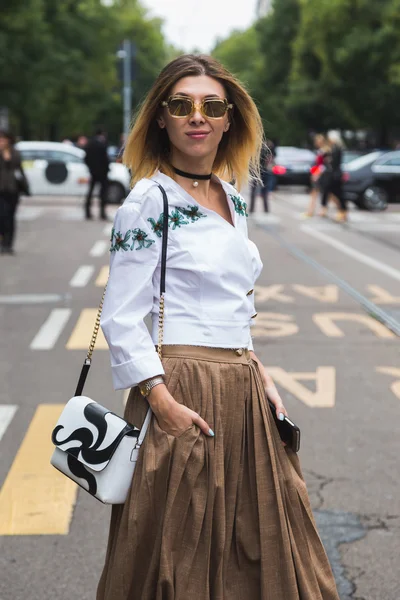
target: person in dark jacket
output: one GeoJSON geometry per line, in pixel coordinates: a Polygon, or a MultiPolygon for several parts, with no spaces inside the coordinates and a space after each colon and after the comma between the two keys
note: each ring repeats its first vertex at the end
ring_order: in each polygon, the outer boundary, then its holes
{"type": "Polygon", "coordinates": [[[327,212],[327,205],[330,199],[334,200],[338,207],[338,211],[335,220],[340,223],[347,223],[347,204],[344,196],[342,184],[342,170],[341,166],[344,144],[338,131],[332,130],[328,132],[327,138],[330,149],[330,153],[326,163],[326,183],[324,187],[322,202],[322,209],[321,216],[326,216],[327,212]]]}
{"type": "Polygon", "coordinates": [[[91,203],[93,191],[96,184],[100,184],[100,219],[107,219],[105,210],[108,182],[109,160],[107,150],[106,136],[103,130],[98,129],[94,137],[90,139],[85,149],[86,153],[85,162],[89,169],[91,177],[88,193],[86,197],[85,212],[86,219],[92,219],[91,208],[91,203]]]}
{"type": "MultiPolygon", "coordinates": [[[[275,147],[272,141],[266,139],[266,143],[263,146],[260,155],[260,165],[261,187],[261,195],[263,200],[265,212],[269,212],[268,195],[272,188],[271,184],[273,175],[270,169],[270,167],[276,155],[275,147]]],[[[259,182],[256,180],[252,180],[250,184],[250,213],[254,212],[256,195],[258,190],[259,182]]]]}
{"type": "Polygon", "coordinates": [[[15,235],[15,220],[19,199],[21,193],[29,194],[28,184],[23,169],[19,152],[14,147],[14,139],[12,135],[6,131],[0,130],[0,226],[1,254],[6,254],[10,255],[14,253],[13,246],[15,235]]]}

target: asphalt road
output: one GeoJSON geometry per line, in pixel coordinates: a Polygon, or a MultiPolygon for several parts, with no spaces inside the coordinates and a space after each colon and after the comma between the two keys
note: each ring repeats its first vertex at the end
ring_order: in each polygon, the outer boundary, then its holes
{"type": "MultiPolygon", "coordinates": [[[[250,236],[258,245],[265,267],[256,289],[257,316],[253,330],[256,351],[277,382],[290,415],[302,430],[301,460],[320,531],[334,569],[342,600],[399,600],[400,500],[398,457],[400,450],[400,351],[400,207],[392,207],[382,215],[351,211],[349,226],[340,226],[328,219],[301,219],[308,198],[299,189],[279,190],[273,195],[269,216],[259,212],[249,217],[250,236]]],[[[107,272],[110,223],[82,221],[81,200],[62,198],[29,198],[21,204],[15,257],[0,256],[0,482],[0,600],[93,600],[105,553],[109,510],[75,486],[48,465],[52,447],[48,437],[64,402],[73,395],[107,272]]],[[[112,390],[108,352],[101,337],[85,392],[121,414],[124,396],[112,390]]]]}

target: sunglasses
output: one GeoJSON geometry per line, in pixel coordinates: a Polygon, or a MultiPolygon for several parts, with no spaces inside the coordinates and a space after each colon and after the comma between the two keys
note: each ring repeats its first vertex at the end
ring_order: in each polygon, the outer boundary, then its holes
{"type": "Polygon", "coordinates": [[[195,103],[192,98],[189,97],[176,95],[169,97],[167,101],[163,101],[161,105],[166,108],[171,116],[177,118],[185,118],[193,115],[196,109],[199,109],[203,116],[210,119],[219,119],[224,117],[228,110],[233,109],[233,104],[228,103],[227,99],[213,98],[205,99],[199,104],[195,103]]]}

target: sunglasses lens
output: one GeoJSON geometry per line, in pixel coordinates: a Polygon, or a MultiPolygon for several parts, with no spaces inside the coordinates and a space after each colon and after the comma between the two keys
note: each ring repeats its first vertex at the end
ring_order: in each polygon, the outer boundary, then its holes
{"type": "Polygon", "coordinates": [[[173,98],[169,100],[168,109],[172,116],[181,117],[187,116],[191,114],[192,110],[192,103],[190,99],[178,98],[173,98]]]}
{"type": "Polygon", "coordinates": [[[227,110],[225,102],[221,100],[210,100],[212,99],[204,101],[204,112],[207,117],[214,118],[220,118],[224,116],[227,110]]]}

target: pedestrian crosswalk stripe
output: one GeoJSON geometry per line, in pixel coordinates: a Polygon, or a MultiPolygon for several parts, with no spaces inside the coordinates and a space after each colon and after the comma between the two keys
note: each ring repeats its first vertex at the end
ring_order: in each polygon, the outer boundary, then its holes
{"type": "Polygon", "coordinates": [[[14,405],[0,405],[0,441],[12,420],[15,413],[18,407],[14,405]]]}
{"type": "Polygon", "coordinates": [[[53,348],[64,328],[71,314],[71,309],[54,309],[40,329],[31,343],[30,348],[34,350],[48,350],[53,348]]]}
{"type": "Polygon", "coordinates": [[[44,209],[39,207],[27,206],[29,207],[21,207],[19,211],[17,213],[17,220],[20,221],[31,221],[36,219],[44,213],[44,209]]]}
{"type": "Polygon", "coordinates": [[[38,407],[9,472],[0,494],[0,535],[68,535],[74,505],[76,501],[77,485],[55,469],[49,462],[53,451],[53,446],[51,442],[51,432],[55,425],[64,406],[63,404],[51,405],[40,404],[38,407]]]}
{"type": "Polygon", "coordinates": [[[83,265],[78,268],[70,282],[70,287],[85,287],[88,283],[92,276],[95,269],[92,265],[83,265]]]}
{"type": "Polygon", "coordinates": [[[109,242],[105,240],[98,240],[93,246],[91,250],[90,251],[90,256],[94,257],[98,257],[104,255],[107,251],[109,247],[109,242]]]}
{"type": "Polygon", "coordinates": [[[95,285],[99,287],[104,287],[106,284],[108,279],[109,273],[109,267],[107,266],[103,266],[105,267],[102,267],[96,280],[95,285]]]}
{"type": "MultiPolygon", "coordinates": [[[[82,310],[74,329],[67,343],[66,348],[69,350],[87,350],[90,342],[97,314],[97,309],[85,309],[82,310]]],[[[96,349],[107,349],[108,347],[101,329],[99,329],[96,345],[96,349]]]]}

